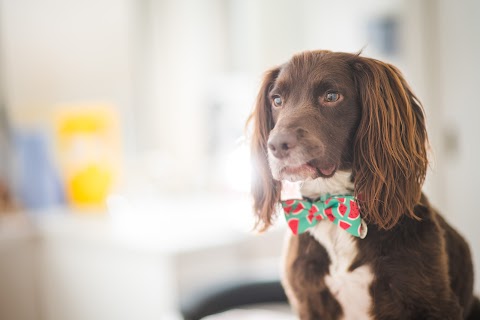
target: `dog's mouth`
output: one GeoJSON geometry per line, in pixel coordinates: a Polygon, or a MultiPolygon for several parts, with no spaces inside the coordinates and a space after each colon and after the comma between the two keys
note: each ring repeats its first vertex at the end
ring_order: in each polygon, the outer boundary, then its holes
{"type": "Polygon", "coordinates": [[[308,178],[314,179],[320,177],[324,178],[328,178],[332,177],[335,173],[337,169],[337,165],[332,163],[322,164],[316,164],[314,160],[306,163],[299,166],[290,166],[284,167],[281,171],[281,175],[292,181],[300,180],[304,180],[308,178]]]}
{"type": "Polygon", "coordinates": [[[317,171],[319,172],[319,175],[325,178],[327,178],[332,177],[335,173],[337,169],[337,165],[333,164],[330,164],[332,163],[317,167],[317,171]]]}

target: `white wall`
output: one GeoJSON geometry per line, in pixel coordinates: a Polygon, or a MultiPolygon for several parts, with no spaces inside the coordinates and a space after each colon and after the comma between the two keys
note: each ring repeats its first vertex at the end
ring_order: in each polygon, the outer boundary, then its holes
{"type": "Polygon", "coordinates": [[[401,0],[392,0],[388,1],[376,0],[357,1],[345,0],[334,1],[302,0],[295,1],[287,0],[231,0],[229,8],[230,50],[233,71],[251,72],[257,75],[266,69],[285,62],[294,54],[301,51],[323,49],[335,51],[357,52],[364,47],[366,53],[374,55],[378,53],[369,42],[366,24],[372,18],[389,14],[396,14],[401,6],[401,0]]]}
{"type": "Polygon", "coordinates": [[[480,179],[480,123],[480,101],[478,97],[480,81],[480,64],[477,60],[480,56],[480,21],[478,17],[480,10],[480,1],[468,0],[457,2],[443,0],[439,2],[437,26],[439,31],[438,36],[439,42],[438,51],[440,62],[439,100],[442,117],[441,125],[444,129],[445,144],[443,148],[444,166],[440,168],[445,175],[445,208],[441,210],[448,212],[452,222],[467,237],[474,252],[477,274],[476,289],[480,293],[480,235],[478,226],[480,225],[480,211],[478,207],[478,183],[480,179]]]}
{"type": "Polygon", "coordinates": [[[205,168],[206,133],[211,124],[206,116],[206,109],[208,101],[207,93],[213,80],[225,71],[226,59],[226,43],[225,2],[220,0],[203,1],[189,0],[175,1],[171,0],[163,1],[150,0],[142,2],[135,2],[137,13],[136,45],[140,48],[136,57],[137,75],[136,80],[141,82],[142,87],[135,84],[137,90],[135,96],[143,102],[142,109],[137,116],[138,124],[138,146],[145,153],[157,153],[152,160],[159,164],[157,171],[159,183],[174,190],[190,190],[199,184],[197,178],[205,168]]]}
{"type": "Polygon", "coordinates": [[[480,235],[477,230],[480,222],[477,205],[477,185],[480,178],[480,145],[479,141],[480,129],[478,122],[480,118],[480,103],[477,95],[480,82],[480,64],[477,59],[480,55],[480,21],[477,16],[480,11],[480,2],[474,0],[460,1],[408,0],[404,7],[406,22],[405,27],[406,61],[413,88],[418,90],[419,95],[425,106],[427,113],[427,121],[431,143],[433,148],[431,169],[429,173],[426,190],[433,203],[466,238],[474,254],[476,269],[476,291],[480,293],[480,235]]]}
{"type": "Polygon", "coordinates": [[[130,102],[131,84],[130,11],[129,1],[107,0],[100,1],[50,0],[37,1],[33,0],[4,0],[0,3],[2,46],[2,70],[5,83],[6,99],[10,108],[45,108],[57,103],[89,99],[94,100],[110,100],[123,106],[130,102]]]}

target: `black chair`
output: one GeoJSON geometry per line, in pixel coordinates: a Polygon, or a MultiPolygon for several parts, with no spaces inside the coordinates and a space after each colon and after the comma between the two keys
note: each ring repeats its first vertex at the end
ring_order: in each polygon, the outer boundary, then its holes
{"type": "Polygon", "coordinates": [[[232,309],[249,305],[269,303],[288,303],[287,298],[281,285],[280,281],[259,281],[244,283],[232,283],[207,290],[182,301],[181,308],[181,312],[185,320],[198,320],[204,317],[232,309]]]}

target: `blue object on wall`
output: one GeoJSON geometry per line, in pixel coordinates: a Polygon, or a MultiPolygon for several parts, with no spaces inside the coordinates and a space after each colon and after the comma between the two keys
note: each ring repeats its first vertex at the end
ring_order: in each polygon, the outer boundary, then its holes
{"type": "Polygon", "coordinates": [[[399,52],[399,35],[400,23],[399,19],[395,16],[386,15],[388,16],[382,16],[372,20],[368,24],[367,29],[368,33],[369,43],[378,50],[381,54],[388,56],[396,56],[399,52]]]}
{"type": "Polygon", "coordinates": [[[15,157],[15,172],[14,177],[16,193],[22,205],[27,208],[37,210],[63,204],[65,199],[63,190],[58,173],[55,169],[51,160],[47,140],[43,133],[36,131],[24,131],[22,132],[16,132],[14,137],[15,157]]]}

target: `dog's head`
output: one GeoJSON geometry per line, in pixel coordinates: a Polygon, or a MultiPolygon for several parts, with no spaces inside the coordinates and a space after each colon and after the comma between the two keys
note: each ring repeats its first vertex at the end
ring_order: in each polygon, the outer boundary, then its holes
{"type": "Polygon", "coordinates": [[[299,53],[286,63],[266,73],[250,120],[253,124],[252,144],[254,209],[258,217],[258,227],[265,229],[270,226],[280,196],[281,180],[301,181],[318,178],[330,179],[339,170],[351,170],[354,184],[354,192],[359,200],[363,219],[386,229],[393,227],[404,214],[414,218],[413,206],[418,203],[427,167],[426,145],[427,138],[422,107],[398,70],[390,64],[353,54],[324,51],[299,53]]]}

